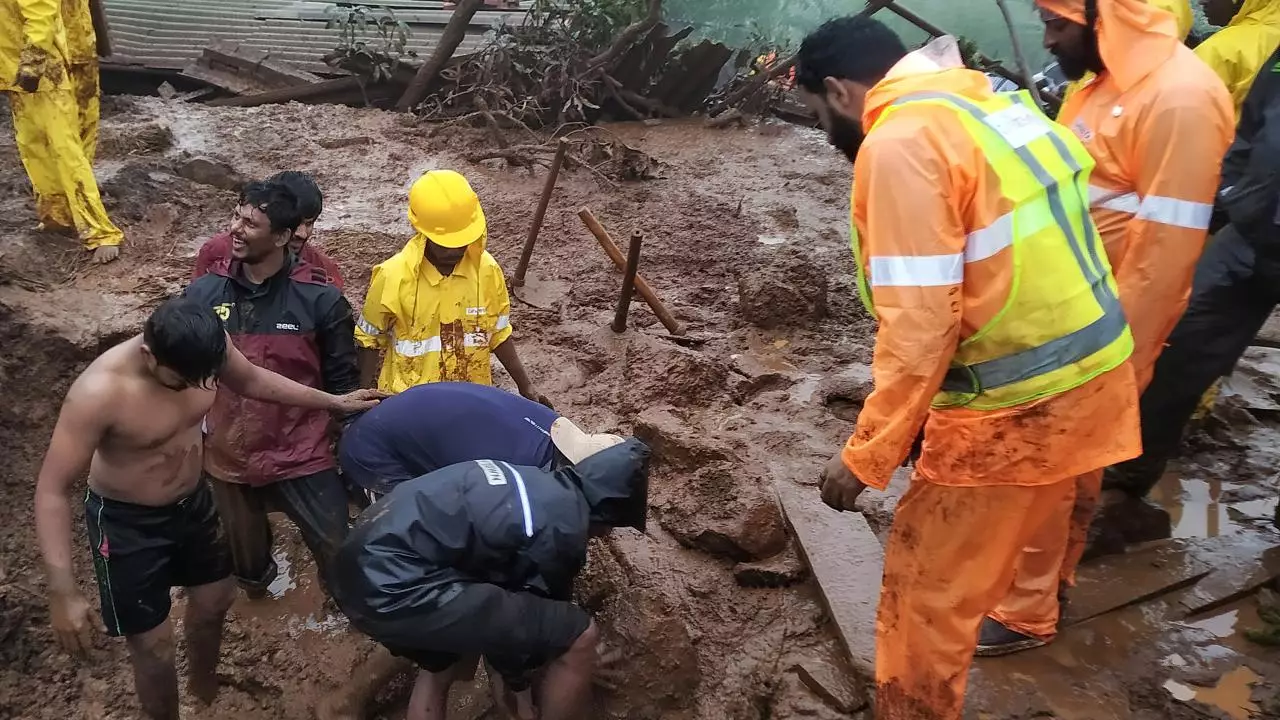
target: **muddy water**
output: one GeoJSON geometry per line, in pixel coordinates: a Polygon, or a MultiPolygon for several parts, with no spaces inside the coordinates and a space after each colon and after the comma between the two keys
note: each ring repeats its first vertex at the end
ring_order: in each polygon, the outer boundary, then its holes
{"type": "Polygon", "coordinates": [[[1236,532],[1243,527],[1269,523],[1276,510],[1278,498],[1272,497],[1235,501],[1229,499],[1232,493],[1238,493],[1248,486],[1244,483],[1232,482],[1216,477],[1206,477],[1178,468],[1165,475],[1150,495],[1150,499],[1170,513],[1172,524],[1172,538],[1200,538],[1215,537],[1236,532]]]}

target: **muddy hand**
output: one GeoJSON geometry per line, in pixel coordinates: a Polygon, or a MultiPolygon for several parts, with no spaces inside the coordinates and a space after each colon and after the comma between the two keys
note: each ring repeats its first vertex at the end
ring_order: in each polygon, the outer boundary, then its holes
{"type": "Polygon", "coordinates": [[[597,653],[598,657],[596,669],[593,678],[593,683],[600,688],[610,692],[617,692],[624,679],[624,672],[619,666],[625,658],[622,648],[611,648],[602,640],[597,646],[597,653]]]}
{"type": "Polygon", "coordinates": [[[819,479],[819,487],[822,499],[828,506],[841,511],[854,511],[857,499],[866,487],[846,466],[842,458],[842,453],[838,452],[824,467],[819,479]]]}
{"type": "Polygon", "coordinates": [[[381,400],[391,395],[376,389],[361,389],[344,395],[336,396],[334,411],[340,413],[351,413],[360,412],[370,409],[378,404],[381,400]]]}
{"type": "Polygon", "coordinates": [[[84,597],[78,593],[50,596],[49,607],[52,627],[59,645],[66,651],[76,657],[84,658],[92,648],[93,633],[96,626],[90,605],[84,597]]]}

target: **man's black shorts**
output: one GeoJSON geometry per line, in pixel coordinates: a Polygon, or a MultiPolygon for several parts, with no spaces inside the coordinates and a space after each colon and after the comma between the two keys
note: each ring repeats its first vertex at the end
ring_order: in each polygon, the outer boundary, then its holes
{"type": "Polygon", "coordinates": [[[342,607],[357,628],[385,646],[395,655],[409,659],[428,672],[442,672],[465,657],[484,656],[514,692],[529,688],[532,672],[564,654],[587,629],[590,619],[586,612],[570,602],[548,599],[526,592],[511,592],[490,583],[453,582],[440,588],[440,603],[431,607],[397,612],[393,618],[381,613],[371,620],[357,608],[342,607]]]}
{"type": "Polygon", "coordinates": [[[91,490],[86,494],[85,507],[88,536],[100,593],[103,621],[111,636],[137,635],[158,627],[168,616],[170,609],[170,587],[195,587],[223,580],[231,575],[232,563],[230,551],[207,482],[201,481],[195,490],[184,499],[164,507],[145,506],[104,498],[91,490]]]}

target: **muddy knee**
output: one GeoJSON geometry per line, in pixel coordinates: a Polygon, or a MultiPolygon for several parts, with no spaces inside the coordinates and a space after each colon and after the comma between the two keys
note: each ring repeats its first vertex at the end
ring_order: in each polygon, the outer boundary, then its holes
{"type": "Polygon", "coordinates": [[[175,643],[171,628],[167,622],[160,627],[142,634],[130,636],[126,639],[132,661],[139,670],[145,672],[172,671],[175,657],[175,643]]]}
{"type": "Polygon", "coordinates": [[[233,604],[236,592],[236,584],[229,578],[226,580],[189,590],[188,618],[192,621],[199,622],[221,622],[233,604]]]}

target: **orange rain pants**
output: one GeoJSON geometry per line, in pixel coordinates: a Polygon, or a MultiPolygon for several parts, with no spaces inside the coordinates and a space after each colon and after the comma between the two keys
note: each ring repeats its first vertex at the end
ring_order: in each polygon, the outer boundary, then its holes
{"type": "MultiPolygon", "coordinates": [[[[982,617],[1006,594],[1014,578],[1015,565],[1022,548],[1034,545],[1058,549],[1045,551],[1045,563],[1060,564],[1075,491],[1073,478],[1042,486],[996,485],[965,487],[941,485],[913,476],[911,487],[899,503],[885,551],[885,571],[877,621],[876,683],[876,720],[960,720],[967,681],[982,617]]],[[[1056,621],[1057,606],[1046,610],[1047,632],[1056,621]]]]}

